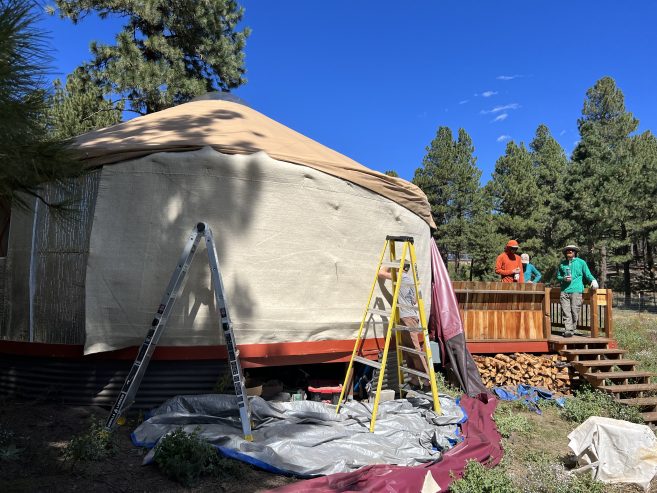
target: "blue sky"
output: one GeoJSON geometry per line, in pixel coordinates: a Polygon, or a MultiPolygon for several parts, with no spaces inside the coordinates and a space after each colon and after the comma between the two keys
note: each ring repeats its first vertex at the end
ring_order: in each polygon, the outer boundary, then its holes
{"type": "MultiPolygon", "coordinates": [[[[508,140],[529,142],[540,123],[546,124],[569,155],[578,139],[577,124],[586,92],[601,76],[611,75],[625,94],[627,107],[640,121],[640,130],[657,131],[657,76],[655,23],[657,19],[657,2],[577,1],[518,1],[492,2],[419,0],[411,2],[373,1],[291,1],[241,0],[246,10],[244,21],[253,31],[246,48],[247,84],[234,92],[257,110],[379,172],[391,169],[411,180],[439,126],[449,126],[455,134],[461,126],[472,136],[483,182],[487,181],[508,140]]],[[[121,24],[119,20],[88,19],[75,26],[54,16],[43,20],[43,26],[51,32],[56,71],[63,76],[89,57],[88,44],[93,39],[111,43],[121,24]]]]}

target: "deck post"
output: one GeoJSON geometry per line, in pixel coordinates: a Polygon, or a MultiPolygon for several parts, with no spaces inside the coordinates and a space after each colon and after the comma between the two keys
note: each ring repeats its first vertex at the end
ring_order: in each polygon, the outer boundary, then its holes
{"type": "Polygon", "coordinates": [[[605,320],[606,337],[612,339],[613,339],[613,330],[612,307],[613,297],[611,289],[607,289],[606,292],[605,320]]]}
{"type": "Polygon", "coordinates": [[[545,288],[543,306],[544,310],[543,325],[543,334],[544,338],[548,339],[551,334],[551,312],[550,314],[551,306],[551,288],[547,286],[545,288]]]}
{"type": "Polygon", "coordinates": [[[590,309],[591,317],[590,315],[591,333],[591,337],[595,338],[599,338],[599,311],[597,299],[597,291],[590,288],[589,287],[588,291],[590,298],[590,309]]]}

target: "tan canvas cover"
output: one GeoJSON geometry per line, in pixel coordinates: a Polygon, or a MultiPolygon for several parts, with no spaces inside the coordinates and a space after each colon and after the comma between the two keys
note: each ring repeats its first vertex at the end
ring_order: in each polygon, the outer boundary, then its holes
{"type": "Polygon", "coordinates": [[[128,121],[124,123],[82,135],[74,142],[74,148],[81,152],[81,158],[91,167],[119,162],[158,152],[196,150],[208,145],[225,154],[238,154],[247,155],[262,151],[271,157],[280,161],[307,166],[354,183],[392,200],[418,215],[431,227],[435,227],[426,196],[418,187],[402,179],[390,177],[367,168],[347,157],[285,126],[242,104],[219,100],[203,100],[181,105],[128,121]]]}
{"type": "MultiPolygon", "coordinates": [[[[247,155],[226,155],[207,147],[193,152],[159,153],[103,167],[94,217],[86,278],[86,353],[104,351],[141,344],[193,225],[205,220],[214,231],[228,303],[239,344],[342,340],[355,338],[374,277],[376,266],[387,234],[413,236],[416,240],[420,278],[430,282],[430,227],[418,215],[377,193],[318,170],[273,159],[261,151],[247,155]]],[[[186,287],[177,302],[160,345],[206,345],[223,343],[216,315],[204,244],[193,262],[186,287]]],[[[381,309],[386,305],[386,291],[378,284],[374,296],[381,309]]],[[[367,337],[382,336],[384,330],[379,316],[367,337]]],[[[430,299],[424,297],[428,314],[430,299]]]]}

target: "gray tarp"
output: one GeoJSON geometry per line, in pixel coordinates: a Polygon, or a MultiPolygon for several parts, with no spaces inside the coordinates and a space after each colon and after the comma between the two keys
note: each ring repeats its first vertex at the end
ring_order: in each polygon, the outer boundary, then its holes
{"type": "MultiPolygon", "coordinates": [[[[312,401],[280,402],[266,401],[259,397],[249,398],[254,423],[253,442],[243,440],[235,396],[223,395],[203,395],[199,396],[179,396],[168,401],[154,411],[152,416],[134,431],[132,436],[134,445],[152,447],[161,437],[182,426],[189,433],[198,428],[201,437],[216,446],[228,449],[250,462],[261,462],[280,471],[305,476],[330,474],[351,471],[370,464],[390,464],[412,466],[440,459],[441,450],[447,449],[460,440],[458,424],[465,419],[464,413],[453,398],[440,395],[442,415],[435,415],[427,400],[415,399],[380,402],[375,432],[368,432],[372,403],[346,402],[337,415],[334,406],[312,401]]],[[[145,463],[152,459],[152,452],[147,455],[145,463]]]]}

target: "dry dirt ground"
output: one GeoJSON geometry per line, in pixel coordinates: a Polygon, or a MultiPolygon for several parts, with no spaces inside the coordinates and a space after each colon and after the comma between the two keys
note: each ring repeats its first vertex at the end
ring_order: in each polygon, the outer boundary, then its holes
{"type": "Polygon", "coordinates": [[[72,464],[63,460],[63,449],[71,438],[88,430],[90,417],[96,416],[104,420],[108,410],[85,407],[74,407],[48,402],[26,402],[14,400],[0,400],[0,427],[13,431],[15,444],[21,450],[14,460],[0,460],[0,493],[25,492],[147,492],[238,492],[243,493],[261,491],[281,486],[295,480],[255,469],[245,464],[240,469],[238,478],[228,481],[211,478],[203,479],[199,485],[190,490],[167,478],[153,465],[141,466],[144,450],[134,446],[130,440],[130,432],[136,427],[131,424],[118,428],[118,450],[114,456],[101,461],[72,464]]]}

